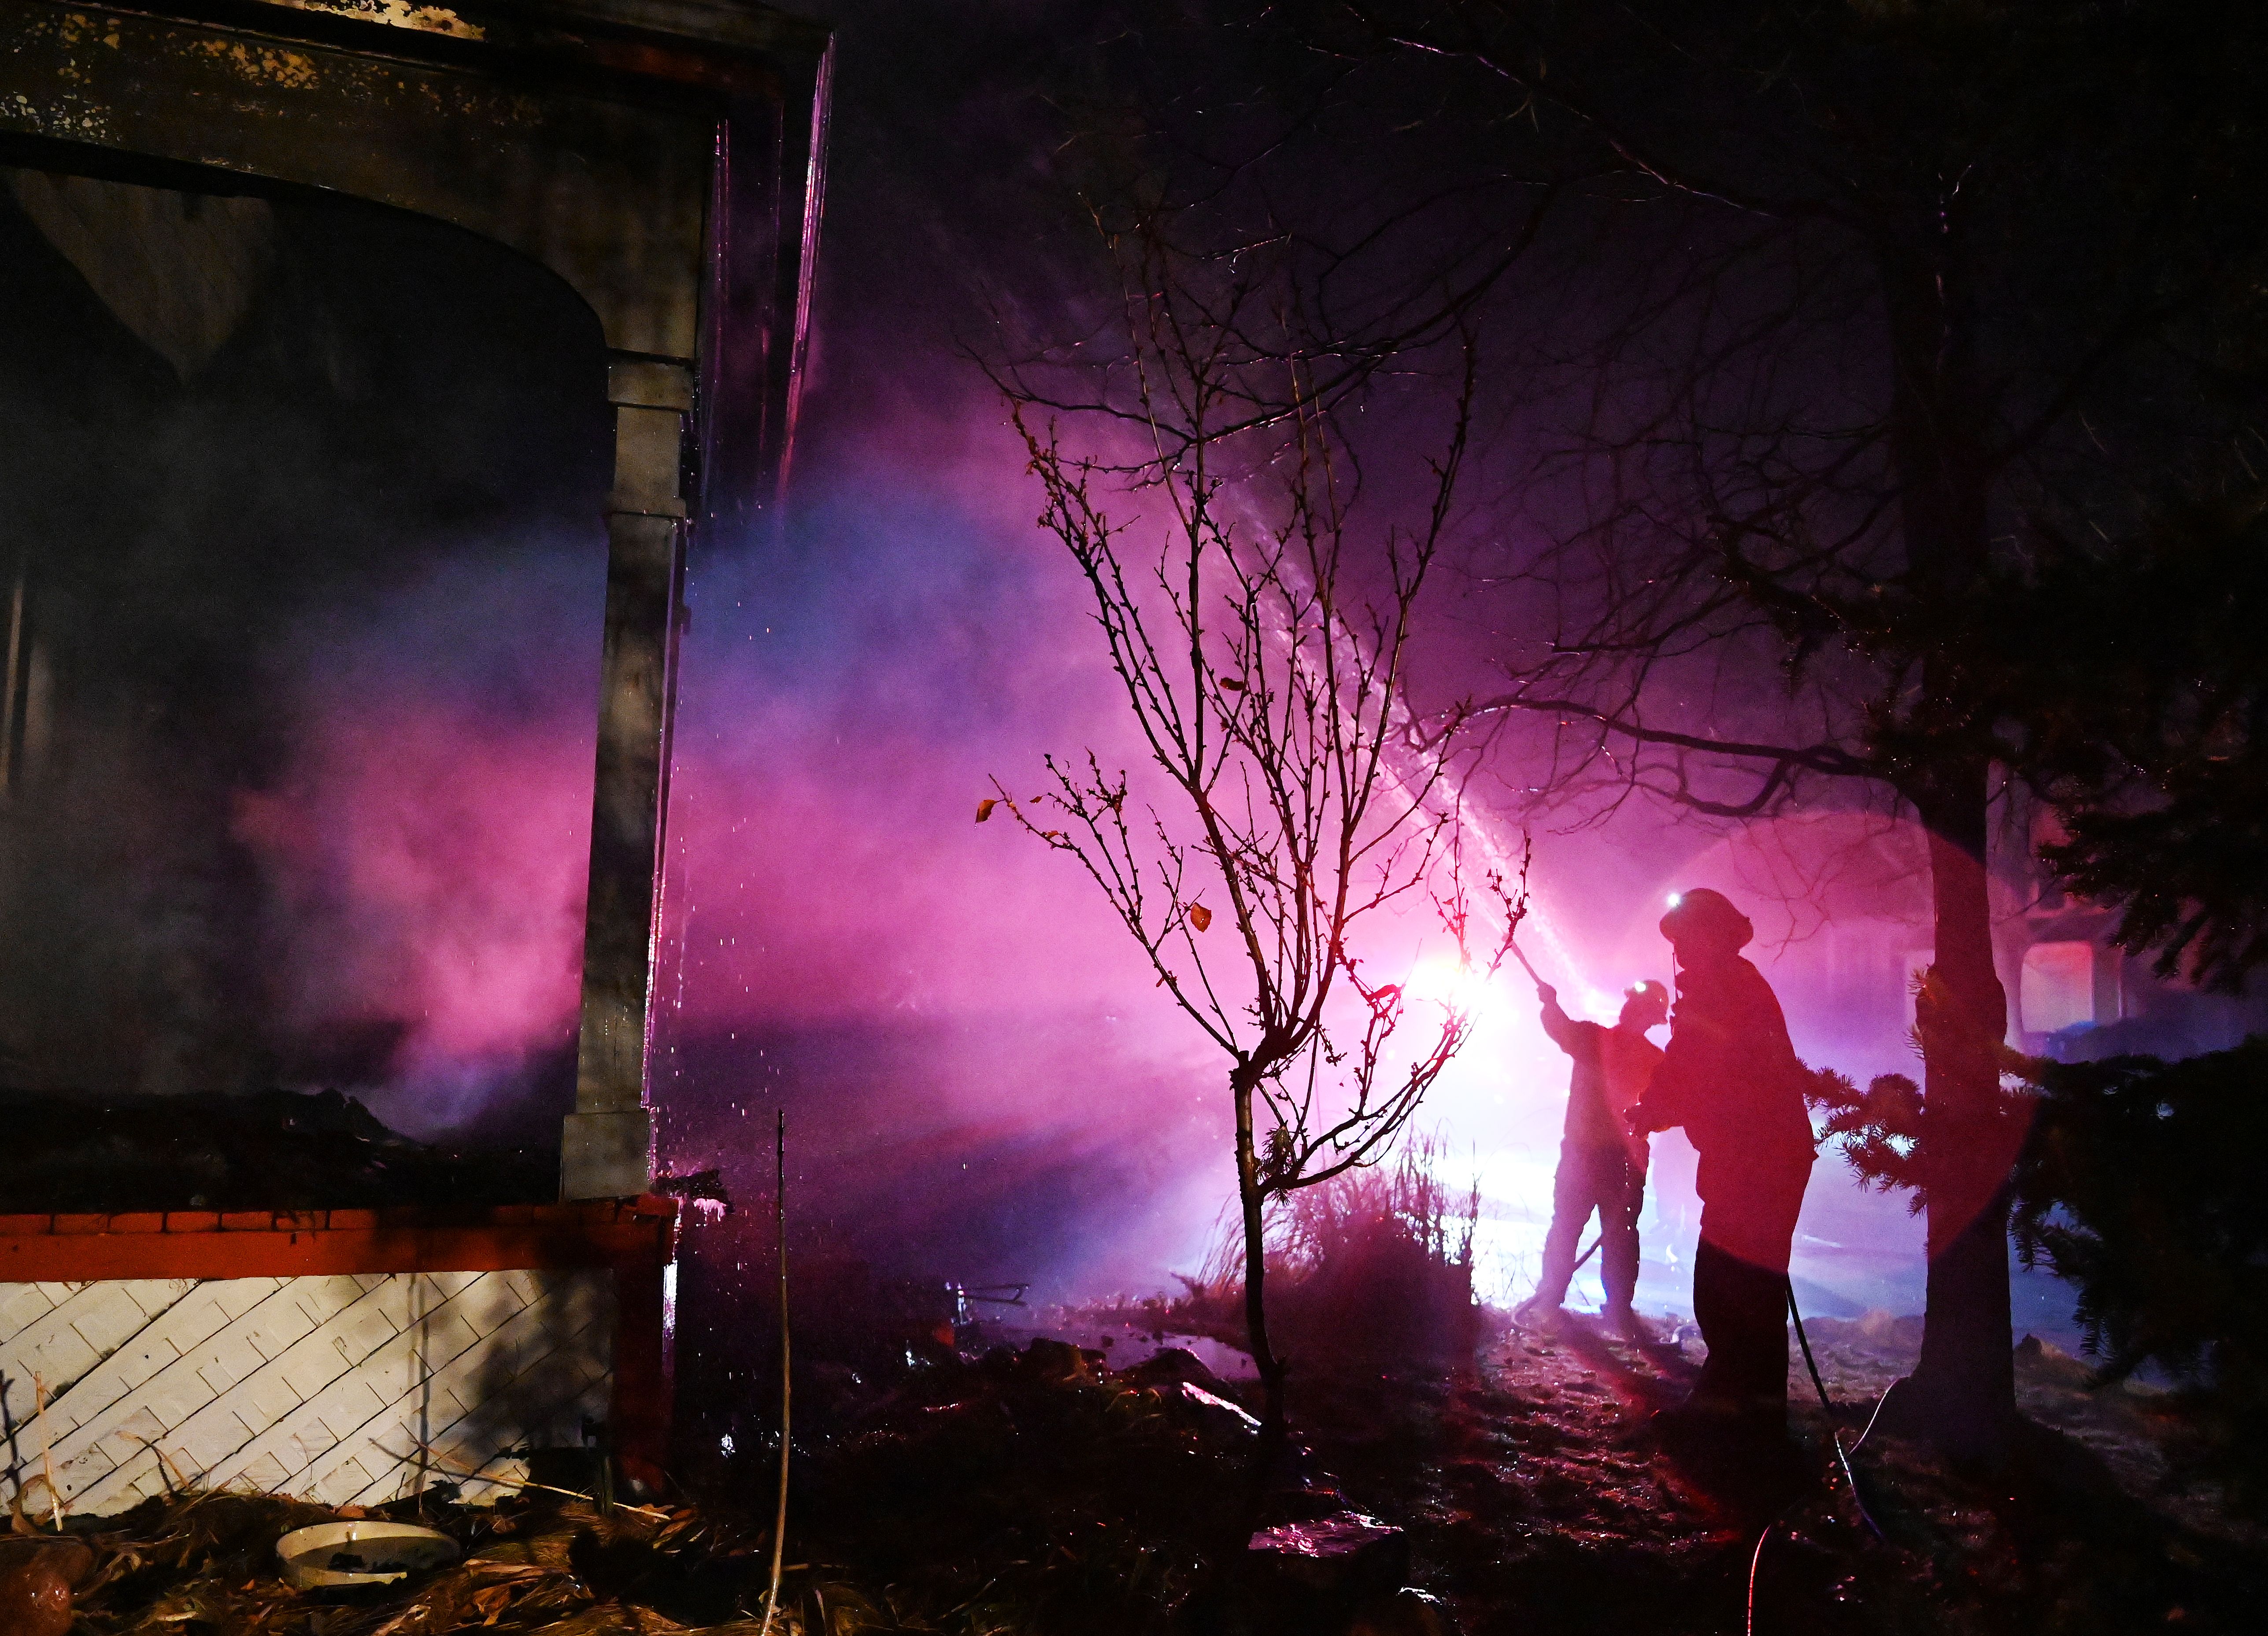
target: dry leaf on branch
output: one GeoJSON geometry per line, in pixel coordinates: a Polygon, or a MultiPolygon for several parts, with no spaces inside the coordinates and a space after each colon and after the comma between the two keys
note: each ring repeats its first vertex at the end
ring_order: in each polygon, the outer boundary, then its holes
{"type": "Polygon", "coordinates": [[[1199,933],[1208,930],[1212,919],[1212,911],[1200,904],[1191,906],[1188,911],[1189,921],[1199,933]]]}
{"type": "Polygon", "coordinates": [[[987,798],[980,800],[976,812],[975,822],[981,823],[988,821],[993,810],[998,804],[998,798],[987,798]]]}

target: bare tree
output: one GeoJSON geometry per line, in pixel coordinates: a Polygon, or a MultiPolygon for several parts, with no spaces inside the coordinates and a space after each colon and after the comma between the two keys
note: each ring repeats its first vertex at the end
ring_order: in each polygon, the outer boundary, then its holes
{"type": "MultiPolygon", "coordinates": [[[[1368,530],[1334,409],[1307,392],[1295,303],[1266,254],[1183,259],[1145,230],[1125,237],[1127,344],[1119,375],[1131,386],[1113,422],[1142,429],[1142,451],[1067,453],[1054,424],[1035,424],[1034,393],[1009,382],[1010,402],[1046,498],[1040,525],[1061,542],[1087,585],[1109,665],[1160,784],[1110,770],[1096,754],[1047,760],[1050,787],[1027,800],[999,784],[977,818],[1002,807],[1028,832],[1078,862],[1145,957],[1173,1003],[1226,1057],[1244,1242],[1246,1319],[1272,1429],[1283,1427],[1285,1367],[1268,1338],[1263,1226],[1270,1201],[1381,1158],[1469,1034],[1472,1017],[1456,1003],[1425,1001],[1365,961],[1365,928],[1407,907],[1425,910],[1469,964],[1474,910],[1465,889],[1458,757],[1412,750],[1408,667],[1415,609],[1446,538],[1469,433],[1474,374],[1468,349],[1420,520],[1368,530]],[[1138,516],[1120,522],[1106,507],[1121,502],[1138,516]],[[1440,1013],[1410,1025],[1420,1005],[1440,1013]]],[[[1525,903],[1498,870],[1487,874],[1500,934],[1476,958],[1486,971],[1502,959],[1525,903]]]]}

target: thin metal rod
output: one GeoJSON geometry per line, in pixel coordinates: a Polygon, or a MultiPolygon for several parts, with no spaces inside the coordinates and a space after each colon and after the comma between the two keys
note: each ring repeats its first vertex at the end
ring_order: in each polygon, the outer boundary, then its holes
{"type": "Polygon", "coordinates": [[[783,1571],[784,1535],[789,1491],[792,1409],[788,1298],[788,1271],[784,1201],[784,1109],[778,1111],[776,1135],[776,1207],[779,1286],[781,1399],[782,1411],[777,1496],[770,1576],[761,1635],[770,1636],[775,1618],[783,1571]]]}

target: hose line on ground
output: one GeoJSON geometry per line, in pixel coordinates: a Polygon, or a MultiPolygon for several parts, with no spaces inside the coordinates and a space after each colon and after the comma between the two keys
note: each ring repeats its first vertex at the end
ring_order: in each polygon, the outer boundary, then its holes
{"type": "MultiPolygon", "coordinates": [[[[1855,1473],[1834,1422],[1835,1407],[1825,1388],[1810,1346],[1793,1288],[1792,1280],[1784,1280],[1787,1305],[1808,1373],[1827,1419],[1830,1440],[1859,1515],[1876,1539],[1887,1541],[1887,1536],[1868,1510],[1856,1481],[1855,1473]]],[[[1870,1418],[1867,1430],[1871,1432],[1874,1418],[1870,1418]]],[[[1874,1417],[1879,1417],[1881,1406],[1878,1404],[1874,1417]]]]}
{"type": "MultiPolygon", "coordinates": [[[[1825,1388],[1814,1355],[1790,1280],[1784,1280],[1787,1307],[1810,1378],[1828,1420],[1830,1439],[1859,1514],[1876,1538],[1887,1543],[1887,1536],[1868,1510],[1856,1480],[1854,1470],[1833,1420],[1836,1408],[1825,1388]]],[[[1795,1504],[1792,1502],[1761,1529],[1751,1556],[1747,1584],[1745,1629],[1749,1636],[1754,1636],[1756,1587],[1764,1547],[1774,1529],[1779,1527],[1795,1504]]],[[[1897,1382],[1883,1392],[1852,1450],[1865,1443],[1897,1382]]]]}

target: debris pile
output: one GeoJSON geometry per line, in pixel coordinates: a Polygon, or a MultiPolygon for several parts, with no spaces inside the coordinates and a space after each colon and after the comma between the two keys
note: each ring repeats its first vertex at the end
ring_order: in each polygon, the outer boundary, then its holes
{"type": "MultiPolygon", "coordinates": [[[[858,1620],[886,1628],[1107,1632],[1154,1629],[1177,1616],[1192,1617],[1226,1593],[1217,1569],[1241,1551],[1250,1520],[1249,1458],[1257,1423],[1195,1357],[1169,1349],[1124,1372],[1108,1370],[1103,1352],[1037,1337],[1021,1352],[998,1346],[976,1359],[945,1349],[921,1355],[887,1391],[845,1375],[834,1379],[805,1474],[798,1473],[801,1522],[789,1534],[797,1552],[832,1560],[840,1570],[814,1569],[801,1588],[808,1610],[858,1603],[858,1620]]],[[[761,1488],[769,1452],[747,1460],[750,1500],[761,1488]]]]}
{"type": "MultiPolygon", "coordinates": [[[[789,1565],[773,1629],[788,1636],[850,1636],[859,1631],[1130,1632],[1212,1623],[1204,1610],[1235,1594],[1231,1573],[1249,1538],[1254,1419],[1194,1357],[1169,1351],[1123,1373],[1104,1368],[1102,1354],[1042,1338],[1020,1352],[917,1356],[887,1388],[819,1367],[799,1386],[817,1404],[796,1446],[789,1565]]],[[[324,1507],[276,1496],[222,1492],[161,1497],[114,1518],[71,1518],[58,1536],[18,1515],[16,1537],[0,1544],[0,1632],[80,1636],[194,1632],[196,1636],[432,1636],[472,1630],[559,1636],[643,1636],[682,1631],[749,1636],[760,1629],[770,1571],[767,1492],[777,1448],[748,1450],[721,1470],[722,1488],[697,1504],[634,1507],[536,1489],[490,1507],[461,1506],[447,1485],[377,1510],[324,1507]],[[315,1524],[368,1516],[423,1523],[455,1541],[459,1559],[378,1586],[294,1588],[276,1551],[279,1539],[315,1524]]],[[[1378,1542],[1396,1533],[1359,1518],[1344,1526],[1365,1537],[1364,1586],[1377,1577],[1378,1542]]],[[[1309,1494],[1310,1509],[1329,1513],[1336,1497],[1309,1494]]]]}
{"type": "Polygon", "coordinates": [[[444,1488],[383,1509],[399,1519],[417,1518],[458,1542],[460,1560],[380,1586],[298,1589],[286,1580],[276,1545],[288,1533],[316,1523],[369,1514],[353,1507],[336,1511],[275,1496],[220,1492],[158,1498],[113,1519],[74,1519],[63,1537],[23,1536],[0,1543],[0,1630],[37,1633],[59,1606],[55,1635],[122,1636],[129,1632],[192,1632],[210,1636],[421,1636],[471,1629],[599,1636],[695,1630],[738,1631],[758,1540],[696,1508],[602,1507],[589,1500],[550,1497],[464,1507],[444,1488]]]}

